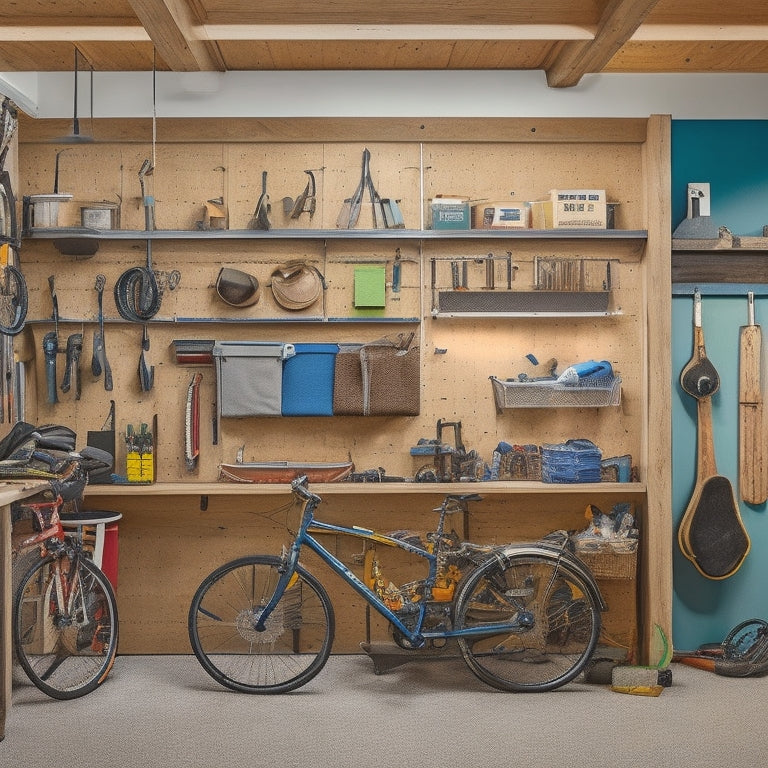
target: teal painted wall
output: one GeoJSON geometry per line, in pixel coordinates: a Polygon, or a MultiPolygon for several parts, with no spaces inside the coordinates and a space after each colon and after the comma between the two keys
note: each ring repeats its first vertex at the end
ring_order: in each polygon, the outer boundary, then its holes
{"type": "MultiPolygon", "coordinates": [[[[679,386],[679,373],[692,354],[692,295],[672,296],[673,445],[673,517],[675,525],[674,553],[673,638],[677,649],[692,649],[705,642],[720,642],[734,625],[749,618],[768,619],[768,510],[765,504],[753,507],[740,501],[740,513],[753,545],[742,567],[731,577],[721,580],[705,579],[680,552],[675,533],[694,487],[696,466],[696,403],[679,386]]],[[[739,235],[760,235],[768,220],[768,121],[716,120],[672,120],[672,220],[674,228],[686,216],[688,182],[710,182],[712,222],[739,235]]],[[[702,320],[707,352],[722,378],[720,389],[713,397],[713,425],[718,472],[729,477],[739,500],[738,480],[738,365],[739,327],[747,323],[747,290],[754,290],[756,322],[763,327],[764,346],[768,347],[768,285],[746,285],[735,295],[718,294],[718,286],[702,285],[702,320]]]]}

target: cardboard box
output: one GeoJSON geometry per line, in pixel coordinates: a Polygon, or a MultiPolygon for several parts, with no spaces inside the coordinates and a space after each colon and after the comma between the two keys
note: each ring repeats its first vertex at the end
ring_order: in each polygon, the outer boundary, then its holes
{"type": "Polygon", "coordinates": [[[607,210],[605,189],[555,189],[550,191],[548,198],[531,202],[531,224],[534,229],[570,228],[579,229],[605,229],[607,225],[607,210]]]}
{"type": "Polygon", "coordinates": [[[472,205],[472,229],[493,229],[530,228],[530,207],[529,203],[515,204],[503,202],[491,202],[472,205]]]}
{"type": "Polygon", "coordinates": [[[470,230],[470,207],[468,198],[435,196],[430,202],[428,228],[438,230],[470,230]]]}

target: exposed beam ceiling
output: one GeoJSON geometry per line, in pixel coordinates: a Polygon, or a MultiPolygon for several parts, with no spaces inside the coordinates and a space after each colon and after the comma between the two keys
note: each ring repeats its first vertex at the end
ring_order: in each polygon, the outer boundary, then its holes
{"type": "Polygon", "coordinates": [[[149,71],[152,67],[179,72],[245,70],[473,69],[545,70],[550,87],[575,86],[589,73],[768,72],[768,4],[763,0],[518,0],[514,4],[473,0],[391,0],[383,5],[364,0],[291,0],[141,0],[102,0],[95,15],[92,0],[27,0],[24,4],[0,1],[0,71],[62,71],[71,68],[73,44],[96,71],[149,71]]]}

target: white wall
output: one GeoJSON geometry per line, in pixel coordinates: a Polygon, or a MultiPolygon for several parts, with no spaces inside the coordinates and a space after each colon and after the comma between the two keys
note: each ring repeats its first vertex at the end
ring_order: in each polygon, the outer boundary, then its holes
{"type": "MultiPolygon", "coordinates": [[[[606,74],[585,76],[577,87],[562,89],[548,88],[543,71],[461,71],[398,71],[158,73],[156,77],[156,111],[158,117],[195,117],[200,116],[263,117],[318,116],[513,117],[518,116],[643,117],[653,113],[668,114],[677,119],[768,119],[768,74],[654,75],[606,74]]],[[[7,93],[27,113],[44,118],[72,116],[73,110],[73,73],[0,73],[0,92],[7,93]]],[[[93,113],[95,117],[144,117],[152,115],[152,73],[96,72],[93,76],[93,113]]],[[[90,116],[90,72],[79,73],[78,116],[90,116]]]]}

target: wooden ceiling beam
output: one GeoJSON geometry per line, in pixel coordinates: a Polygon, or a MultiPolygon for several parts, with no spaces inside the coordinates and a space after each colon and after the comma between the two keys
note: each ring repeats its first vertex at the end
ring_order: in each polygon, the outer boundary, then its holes
{"type": "MultiPolygon", "coordinates": [[[[521,24],[509,25],[475,24],[462,25],[444,24],[429,25],[411,24],[377,25],[347,24],[227,24],[205,23],[195,26],[194,38],[210,41],[331,40],[476,40],[502,41],[506,40],[593,41],[596,37],[596,28],[571,24],[521,24]]],[[[85,41],[108,42],[143,42],[151,40],[147,30],[137,21],[123,19],[110,23],[97,21],[91,25],[82,20],[67,24],[44,24],[31,20],[16,19],[0,26],[0,42],[74,42],[85,41]]],[[[750,24],[670,24],[642,23],[627,40],[633,42],[738,41],[755,42],[768,40],[768,23],[750,24]]]]}
{"type": "Polygon", "coordinates": [[[225,67],[217,45],[208,39],[201,21],[194,12],[192,5],[182,0],[129,0],[130,4],[153,43],[158,54],[173,71],[224,71],[225,67]]]}
{"type": "Polygon", "coordinates": [[[594,39],[588,42],[566,42],[559,46],[556,54],[545,66],[547,82],[550,87],[571,87],[577,85],[585,73],[600,72],[615,54],[629,41],[659,0],[609,0],[599,21],[594,39]]]}

